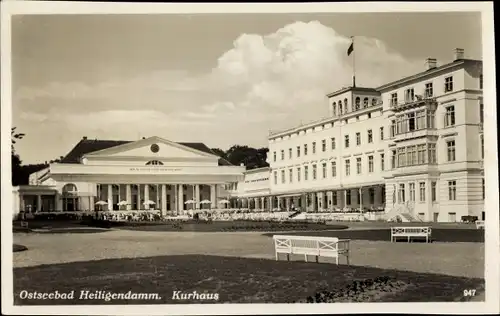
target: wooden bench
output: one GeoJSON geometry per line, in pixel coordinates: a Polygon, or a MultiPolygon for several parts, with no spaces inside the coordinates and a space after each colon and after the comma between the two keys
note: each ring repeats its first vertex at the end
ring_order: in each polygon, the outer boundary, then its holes
{"type": "Polygon", "coordinates": [[[278,255],[281,253],[287,254],[287,260],[290,260],[290,255],[295,254],[304,255],[305,261],[308,262],[308,255],[312,255],[316,257],[316,262],[318,262],[319,257],[331,257],[336,259],[336,264],[339,265],[339,255],[345,256],[347,260],[347,264],[349,264],[349,244],[350,240],[346,239],[342,240],[338,238],[332,237],[308,236],[295,236],[275,235],[273,236],[275,247],[276,260],[279,260],[278,255]]]}
{"type": "Polygon", "coordinates": [[[485,221],[481,221],[477,220],[479,221],[475,221],[476,227],[476,229],[485,229],[485,221]]]}
{"type": "Polygon", "coordinates": [[[392,227],[391,230],[391,242],[393,242],[402,237],[407,238],[407,241],[410,242],[412,237],[421,238],[425,238],[427,244],[430,240],[430,239],[432,231],[431,227],[392,227]]]}

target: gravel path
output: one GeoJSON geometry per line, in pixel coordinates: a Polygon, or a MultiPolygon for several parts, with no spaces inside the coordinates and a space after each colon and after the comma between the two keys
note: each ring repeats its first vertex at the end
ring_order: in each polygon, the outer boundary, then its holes
{"type": "MultiPolygon", "coordinates": [[[[189,232],[149,232],[118,230],[86,234],[32,234],[18,233],[14,234],[14,242],[27,246],[29,250],[13,254],[14,267],[37,266],[35,265],[118,258],[144,257],[166,255],[201,254],[274,259],[274,247],[272,239],[261,234],[264,232],[237,232],[215,233],[189,232]]],[[[376,241],[352,240],[351,245],[351,264],[355,265],[460,276],[484,278],[484,243],[434,243],[430,244],[414,243],[395,243],[376,241]]]]}

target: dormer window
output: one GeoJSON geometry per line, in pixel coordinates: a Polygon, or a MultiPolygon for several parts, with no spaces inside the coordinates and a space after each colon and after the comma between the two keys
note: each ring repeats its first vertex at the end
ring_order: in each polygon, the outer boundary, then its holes
{"type": "Polygon", "coordinates": [[[333,102],[332,105],[332,112],[333,116],[336,116],[337,109],[336,104],[336,102],[333,102]]]}
{"type": "Polygon", "coordinates": [[[363,101],[363,108],[367,108],[369,104],[368,98],[366,96],[363,101]]]}
{"type": "Polygon", "coordinates": [[[160,161],[156,160],[151,160],[153,161],[149,161],[145,164],[148,165],[162,165],[164,164],[160,161]]]}
{"type": "Polygon", "coordinates": [[[348,102],[346,97],[344,100],[344,112],[347,113],[348,111],[348,102]]]}
{"type": "Polygon", "coordinates": [[[339,114],[342,114],[343,112],[342,101],[340,101],[338,102],[339,108],[339,114]]]}
{"type": "Polygon", "coordinates": [[[377,100],[378,99],[374,98],[372,100],[372,106],[376,106],[377,104],[377,100]]]}

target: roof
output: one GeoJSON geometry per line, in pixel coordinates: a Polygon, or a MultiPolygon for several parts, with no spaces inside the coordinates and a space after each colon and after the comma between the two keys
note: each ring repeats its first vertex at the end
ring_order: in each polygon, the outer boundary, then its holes
{"type": "Polygon", "coordinates": [[[422,77],[434,74],[443,70],[451,68],[460,65],[479,63],[483,63],[481,60],[465,59],[459,59],[452,62],[439,66],[435,68],[429,69],[410,76],[404,77],[389,83],[383,85],[377,88],[379,91],[388,89],[396,85],[402,84],[409,81],[418,79],[422,77]]]}
{"type": "MultiPolygon", "coordinates": [[[[112,140],[101,140],[83,139],[59,162],[64,163],[68,163],[79,164],[81,157],[86,154],[133,142],[134,141],[112,140]]],[[[217,156],[219,156],[203,143],[177,142],[177,144],[185,146],[200,151],[217,156]]],[[[223,158],[219,158],[218,162],[219,166],[232,166],[232,164],[223,158]]]]}
{"type": "Polygon", "coordinates": [[[345,87],[331,93],[327,94],[327,97],[331,97],[350,91],[365,92],[378,93],[378,90],[374,88],[360,87],[356,87],[348,86],[350,87],[345,87]]]}

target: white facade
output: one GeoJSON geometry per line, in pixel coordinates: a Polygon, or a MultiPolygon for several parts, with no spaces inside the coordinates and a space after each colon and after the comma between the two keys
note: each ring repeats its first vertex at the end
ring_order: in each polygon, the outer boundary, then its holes
{"type": "MultiPolygon", "coordinates": [[[[330,117],[283,131],[272,133],[269,138],[269,194],[286,207],[293,203],[308,211],[331,210],[341,208],[378,209],[382,208],[387,212],[401,213],[415,220],[449,222],[460,221],[463,215],[472,215],[484,219],[484,189],[483,166],[484,148],[482,134],[482,61],[463,59],[463,50],[457,49],[454,62],[437,67],[435,59],[429,59],[423,72],[376,88],[348,87],[327,95],[330,117]]],[[[251,173],[246,172],[244,182],[253,177],[251,173]]]]}

